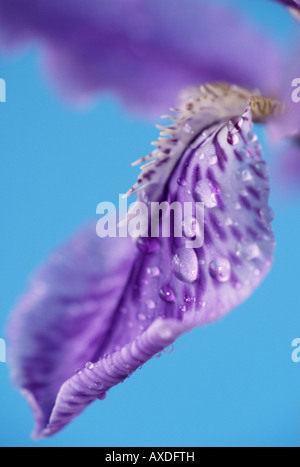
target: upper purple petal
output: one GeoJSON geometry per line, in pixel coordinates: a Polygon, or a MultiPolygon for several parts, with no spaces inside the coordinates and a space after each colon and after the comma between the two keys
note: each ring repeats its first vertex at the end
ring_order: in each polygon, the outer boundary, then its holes
{"type": "Polygon", "coordinates": [[[274,0],[288,7],[293,9],[298,10],[300,11],[300,1],[298,0],[274,0]]]}
{"type": "MultiPolygon", "coordinates": [[[[268,169],[262,158],[261,149],[252,127],[249,93],[236,87],[218,86],[206,86],[189,91],[182,111],[162,133],[168,137],[159,139],[153,162],[143,169],[140,183],[139,198],[147,204],[156,201],[182,204],[189,201],[193,210],[189,219],[183,218],[184,236],[176,237],[172,229],[169,237],[139,237],[135,245],[128,239],[98,239],[92,230],[84,231],[55,255],[33,281],[31,288],[17,309],[11,325],[10,359],[15,383],[24,392],[36,416],[36,436],[49,436],[59,431],[95,399],[104,399],[107,391],[113,386],[124,380],[141,365],[174,341],[182,333],[220,318],[246,299],[262,281],[270,269],[273,257],[274,239],[271,227],[272,212],[268,205],[269,189],[268,169]],[[204,244],[187,249],[186,240],[193,241],[197,226],[196,202],[203,202],[205,207],[204,244]]],[[[149,228],[152,216],[145,221],[149,228]]]]}
{"type": "Polygon", "coordinates": [[[110,1],[84,0],[0,0],[0,43],[7,47],[35,41],[42,46],[50,73],[67,97],[82,100],[103,90],[114,91],[127,104],[147,114],[162,112],[176,101],[178,91],[185,86],[208,81],[223,80],[275,93],[281,69],[281,61],[269,38],[227,6],[209,4],[205,1],[187,0],[152,0],[148,2],[137,0],[116,0],[110,1]],[[260,64],[256,63],[258,55],[260,64]]]}

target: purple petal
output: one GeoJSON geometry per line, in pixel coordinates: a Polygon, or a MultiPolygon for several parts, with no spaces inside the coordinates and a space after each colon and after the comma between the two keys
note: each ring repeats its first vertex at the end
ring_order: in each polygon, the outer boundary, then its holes
{"type": "Polygon", "coordinates": [[[297,139],[289,141],[282,151],[281,158],[278,165],[278,175],[280,180],[283,184],[285,189],[290,190],[295,188],[299,189],[300,185],[300,143],[297,139]]]}
{"type": "Polygon", "coordinates": [[[99,353],[105,352],[107,339],[114,317],[114,313],[127,281],[134,255],[134,247],[130,239],[98,239],[95,228],[87,228],[54,254],[44,268],[33,278],[30,289],[18,306],[10,326],[10,361],[13,372],[13,381],[27,397],[35,413],[37,436],[45,428],[54,405],[57,394],[62,384],[72,376],[76,370],[81,368],[90,360],[96,359],[99,353]]]}
{"type": "Polygon", "coordinates": [[[298,0],[274,0],[286,6],[291,9],[297,11],[295,12],[300,11],[300,1],[298,0]]]}
{"type": "Polygon", "coordinates": [[[186,86],[208,81],[221,80],[258,88],[275,94],[281,69],[281,60],[268,37],[264,35],[251,23],[226,7],[193,0],[153,0],[146,2],[135,0],[118,0],[103,2],[95,0],[0,0],[0,37],[2,44],[9,47],[35,41],[42,46],[48,68],[52,76],[68,98],[84,100],[103,90],[116,92],[125,103],[148,114],[162,112],[176,101],[178,91],[186,86]],[[256,66],[259,55],[261,66],[256,66]]]}
{"type": "Polygon", "coordinates": [[[262,158],[260,146],[253,131],[249,107],[239,118],[235,117],[247,106],[249,96],[245,95],[240,98],[223,95],[217,87],[199,91],[186,105],[184,116],[169,128],[172,136],[160,142],[153,164],[143,169],[143,187],[139,192],[139,199],[144,202],[163,201],[183,203],[190,200],[195,212],[195,200],[205,202],[205,221],[204,246],[186,249],[187,238],[140,237],[137,241],[137,256],[130,275],[130,281],[119,304],[118,316],[110,335],[112,341],[107,348],[109,355],[96,362],[92,362],[80,373],[65,383],[60,392],[45,435],[54,433],[75,416],[99,394],[97,386],[101,385],[104,392],[124,379],[133,371],[166,346],[174,342],[177,337],[197,325],[203,325],[220,318],[249,297],[269,271],[273,260],[274,238],[270,224],[274,214],[268,205],[269,189],[268,169],[262,158]],[[118,342],[119,350],[113,347],[118,342]],[[204,99],[199,105],[198,98],[204,99]],[[234,119],[228,121],[230,114],[234,119]]]}
{"type": "MultiPolygon", "coordinates": [[[[186,249],[187,235],[182,237],[160,238],[155,248],[151,248],[151,254],[141,254],[137,262],[136,276],[132,276],[137,291],[136,295],[144,305],[143,311],[146,326],[155,316],[175,319],[191,326],[208,323],[223,316],[246,299],[261,282],[271,267],[274,248],[274,238],[270,223],[273,219],[273,212],[268,205],[269,193],[269,183],[268,168],[262,157],[260,145],[252,127],[251,113],[248,104],[250,95],[237,88],[207,86],[193,90],[178,118],[162,131],[157,150],[144,161],[154,159],[144,167],[137,183],[130,191],[139,190],[139,201],[154,202],[180,202],[182,207],[187,201],[193,205],[193,222],[197,225],[196,201],[203,202],[205,209],[204,234],[204,245],[186,249]],[[152,279],[151,271],[160,271],[152,279]],[[149,303],[152,309],[146,310],[149,303]]],[[[127,307],[133,312],[141,312],[138,303],[129,300],[127,307]]]]}
{"type": "Polygon", "coordinates": [[[11,362],[14,369],[14,379],[29,400],[37,419],[36,436],[49,436],[59,431],[96,399],[102,400],[109,389],[125,379],[140,366],[175,340],[182,333],[220,318],[246,299],[261,282],[272,266],[274,239],[270,223],[273,214],[268,205],[269,183],[267,166],[262,159],[260,146],[252,129],[251,112],[248,104],[250,93],[236,87],[209,86],[189,91],[183,112],[163,133],[170,136],[159,140],[153,163],[143,169],[140,184],[139,199],[149,204],[154,201],[191,202],[195,222],[188,224],[197,230],[196,200],[205,203],[204,245],[186,249],[186,240],[193,241],[193,235],[184,227],[185,237],[176,237],[172,231],[170,237],[140,237],[134,246],[127,240],[99,240],[90,232],[82,234],[56,254],[46,268],[34,281],[31,289],[19,307],[11,328],[11,362]]]}

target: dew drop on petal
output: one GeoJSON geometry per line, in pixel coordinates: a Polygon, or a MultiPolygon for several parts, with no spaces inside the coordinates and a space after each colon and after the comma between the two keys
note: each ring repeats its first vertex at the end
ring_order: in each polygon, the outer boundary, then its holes
{"type": "Polygon", "coordinates": [[[137,317],[139,321],[145,321],[147,319],[145,314],[143,313],[138,313],[137,317]]]}
{"type": "Polygon", "coordinates": [[[192,118],[186,120],[181,128],[180,135],[180,139],[185,142],[187,142],[191,140],[191,139],[195,134],[198,128],[198,122],[192,118]]]}
{"type": "Polygon", "coordinates": [[[186,303],[190,303],[192,300],[193,299],[189,296],[185,296],[184,299],[184,300],[186,303]]]}
{"type": "Polygon", "coordinates": [[[235,202],[234,205],[234,209],[238,211],[239,209],[240,211],[242,207],[240,203],[239,202],[235,202]]]}
{"type": "Polygon", "coordinates": [[[271,223],[274,220],[275,216],[273,209],[270,207],[263,207],[263,208],[259,210],[259,214],[262,220],[267,223],[271,223]]]}
{"type": "Polygon", "coordinates": [[[168,287],[162,287],[159,293],[161,299],[166,302],[173,302],[175,298],[174,293],[172,289],[168,287]]]}
{"type": "Polygon", "coordinates": [[[152,266],[154,267],[148,267],[147,269],[147,273],[151,278],[156,277],[160,275],[160,271],[158,267],[156,266],[152,266]]]}
{"type": "Polygon", "coordinates": [[[172,344],[172,345],[164,349],[163,352],[166,354],[172,354],[174,350],[174,344],[172,344]]]}
{"type": "Polygon", "coordinates": [[[205,154],[203,152],[199,151],[197,151],[195,155],[198,159],[199,160],[201,161],[205,159],[205,154]]]}
{"type": "Polygon", "coordinates": [[[248,141],[254,143],[258,141],[258,138],[256,133],[252,131],[249,131],[249,132],[247,136],[248,141]]]}
{"type": "Polygon", "coordinates": [[[232,219],[228,217],[229,218],[226,218],[224,223],[225,223],[226,226],[232,226],[233,224],[233,220],[232,219]]]}
{"type": "Polygon", "coordinates": [[[173,257],[172,262],[172,266],[174,273],[178,279],[184,282],[189,283],[193,283],[197,279],[198,275],[198,261],[197,256],[193,248],[180,248],[173,257]]]}
{"type": "Polygon", "coordinates": [[[149,299],[147,300],[146,301],[146,305],[148,309],[152,309],[151,310],[155,308],[155,306],[156,306],[154,301],[150,299],[149,299]]]}
{"type": "Polygon", "coordinates": [[[250,261],[255,259],[259,257],[261,252],[259,246],[255,243],[243,244],[239,243],[237,246],[237,250],[236,252],[237,256],[241,257],[245,260],[250,261]]]}
{"type": "Polygon", "coordinates": [[[269,174],[269,170],[268,166],[265,162],[261,161],[262,162],[257,162],[254,167],[257,174],[264,178],[268,178],[269,174]]]}
{"type": "Polygon", "coordinates": [[[239,136],[237,134],[229,133],[228,134],[227,141],[230,145],[235,146],[239,143],[239,136]]]}
{"type": "Polygon", "coordinates": [[[98,399],[102,401],[106,399],[107,395],[108,394],[104,392],[104,393],[98,396],[98,399]]]}
{"type": "Polygon", "coordinates": [[[85,366],[86,369],[91,370],[94,368],[94,364],[90,362],[87,362],[85,366]]]}
{"type": "Polygon", "coordinates": [[[211,181],[209,180],[200,180],[196,185],[195,187],[195,191],[194,191],[196,199],[199,201],[204,202],[206,208],[210,208],[208,209],[214,208],[217,206],[217,202],[216,191],[211,181]]]}
{"type": "Polygon", "coordinates": [[[185,178],[178,178],[177,182],[179,186],[185,187],[187,183],[187,182],[185,178]]]}
{"type": "Polygon", "coordinates": [[[237,177],[238,179],[243,181],[244,182],[250,181],[254,178],[253,177],[249,169],[245,168],[242,168],[237,171],[237,177]]]}
{"type": "Polygon", "coordinates": [[[211,262],[209,267],[210,275],[219,282],[223,283],[228,282],[231,276],[231,264],[229,260],[227,258],[223,257],[218,257],[211,262]]]}
{"type": "Polygon", "coordinates": [[[209,166],[210,165],[212,166],[217,164],[218,162],[218,157],[215,155],[210,155],[208,159],[209,166]]]}

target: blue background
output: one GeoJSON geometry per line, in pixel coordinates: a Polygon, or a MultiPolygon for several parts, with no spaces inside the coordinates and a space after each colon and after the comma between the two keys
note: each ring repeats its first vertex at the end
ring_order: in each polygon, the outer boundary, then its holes
{"type": "MultiPolygon", "coordinates": [[[[295,193],[289,194],[282,190],[273,171],[272,176],[272,204],[276,212],[275,230],[278,244],[274,268],[265,282],[250,299],[222,321],[208,327],[196,329],[176,342],[174,352],[152,360],[123,384],[112,389],[104,402],[97,402],[60,434],[53,438],[36,443],[30,440],[29,435],[32,425],[32,417],[25,401],[10,385],[8,367],[0,363],[0,446],[277,446],[300,446],[300,365],[291,362],[292,340],[300,336],[299,321],[299,271],[300,257],[299,240],[300,224],[299,211],[300,195],[295,193]]],[[[62,102],[40,71],[38,50],[31,50],[0,61],[0,76],[7,81],[7,104],[0,104],[0,169],[1,213],[0,271],[1,279],[0,310],[0,337],[4,337],[7,317],[17,298],[26,286],[27,278],[52,249],[95,213],[96,205],[102,201],[117,201],[118,192],[123,193],[136,178],[137,170],[130,167],[130,162],[149,152],[149,143],[158,137],[153,123],[129,114],[112,98],[106,97],[87,109],[75,109],[62,102]]],[[[282,9],[270,1],[232,1],[262,25],[270,30],[285,47],[295,24],[282,9]]],[[[271,161],[276,157],[269,149],[267,156],[271,161]]]]}

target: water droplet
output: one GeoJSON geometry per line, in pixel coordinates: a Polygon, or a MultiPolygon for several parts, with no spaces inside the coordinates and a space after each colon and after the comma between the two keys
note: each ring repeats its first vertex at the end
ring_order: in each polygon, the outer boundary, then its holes
{"type": "Polygon", "coordinates": [[[206,179],[207,180],[201,180],[196,184],[195,191],[195,197],[196,197],[198,201],[204,202],[206,208],[210,208],[208,209],[215,208],[217,205],[217,198],[216,196],[218,192],[217,188],[214,185],[211,181],[206,179]]]}
{"type": "Polygon", "coordinates": [[[219,258],[214,259],[210,264],[209,268],[211,276],[219,282],[223,283],[228,282],[231,276],[231,264],[229,260],[227,258],[223,257],[219,257],[219,258]]]}
{"type": "Polygon", "coordinates": [[[80,369],[76,369],[75,372],[76,375],[81,375],[82,374],[82,370],[80,369]]]}
{"type": "Polygon", "coordinates": [[[178,178],[177,182],[179,186],[185,187],[187,183],[187,182],[185,178],[178,178]]]}
{"type": "Polygon", "coordinates": [[[102,401],[106,399],[107,395],[108,394],[104,392],[104,393],[98,396],[98,399],[102,401]]]}
{"type": "Polygon", "coordinates": [[[172,260],[172,267],[175,274],[178,279],[184,282],[189,283],[193,283],[197,279],[198,275],[198,261],[197,256],[193,248],[181,248],[177,250],[177,251],[172,260]]]}
{"type": "Polygon", "coordinates": [[[136,243],[139,250],[143,253],[151,253],[155,251],[159,248],[159,243],[158,239],[149,237],[139,237],[136,243]]]}
{"type": "Polygon", "coordinates": [[[250,131],[247,136],[248,141],[254,143],[258,141],[258,137],[255,132],[251,131],[250,131]]]}
{"type": "Polygon", "coordinates": [[[202,266],[203,266],[207,263],[206,262],[204,259],[200,259],[202,260],[199,260],[199,264],[202,266]]]}
{"type": "Polygon", "coordinates": [[[232,226],[233,224],[233,220],[232,219],[228,217],[229,218],[226,218],[224,223],[225,223],[226,226],[232,226]]]}
{"type": "Polygon", "coordinates": [[[237,210],[241,210],[241,208],[242,208],[240,203],[236,202],[234,204],[234,209],[237,210]]]}
{"type": "Polygon", "coordinates": [[[165,286],[161,289],[159,294],[162,300],[163,300],[166,302],[173,302],[175,298],[173,290],[170,288],[165,286]]]}
{"type": "Polygon", "coordinates": [[[197,151],[196,154],[195,154],[198,159],[199,160],[201,161],[205,159],[205,154],[203,152],[199,151],[197,151]]]}
{"type": "Polygon", "coordinates": [[[86,369],[91,370],[94,368],[94,364],[90,362],[87,362],[85,366],[86,369]]]}
{"type": "Polygon", "coordinates": [[[261,176],[264,178],[268,178],[269,174],[269,169],[266,163],[262,161],[261,162],[257,162],[254,167],[255,167],[255,171],[261,176]]]}
{"type": "Polygon", "coordinates": [[[139,321],[145,321],[147,319],[145,314],[143,313],[138,313],[137,317],[139,321]]]}
{"type": "Polygon", "coordinates": [[[210,155],[208,159],[208,161],[209,165],[213,165],[212,166],[217,164],[218,162],[218,157],[215,155],[210,155]]]}
{"type": "Polygon", "coordinates": [[[227,140],[228,144],[230,144],[232,146],[236,146],[239,142],[239,136],[236,134],[234,134],[230,132],[228,134],[227,140]]]}
{"type": "Polygon", "coordinates": [[[185,305],[181,305],[180,304],[179,309],[182,313],[185,313],[187,311],[187,307],[185,305]]]}
{"type": "Polygon", "coordinates": [[[172,354],[174,350],[174,344],[172,344],[172,345],[164,349],[163,352],[166,354],[172,354]]]}
{"type": "Polygon", "coordinates": [[[155,306],[156,306],[154,301],[150,299],[149,299],[147,300],[146,301],[146,305],[148,309],[152,309],[151,310],[155,308],[155,306]]]}
{"type": "Polygon", "coordinates": [[[269,224],[270,223],[274,220],[275,216],[273,209],[269,207],[265,207],[259,210],[259,214],[262,220],[267,223],[269,224]]]}
{"type": "Polygon", "coordinates": [[[152,266],[154,267],[148,267],[147,269],[147,273],[151,278],[156,277],[160,275],[160,271],[158,267],[156,266],[152,266]]]}
{"type": "Polygon", "coordinates": [[[242,168],[237,171],[237,178],[242,181],[245,182],[251,181],[253,178],[253,177],[249,169],[247,168],[242,168]]]}
{"type": "Polygon", "coordinates": [[[94,383],[94,388],[98,390],[101,390],[103,387],[104,386],[100,383],[94,383]]]}
{"type": "Polygon", "coordinates": [[[193,136],[194,136],[199,124],[198,124],[196,120],[192,118],[188,118],[183,124],[180,131],[180,139],[187,142],[190,141],[193,136]]]}
{"type": "Polygon", "coordinates": [[[236,252],[237,256],[241,257],[245,260],[250,261],[259,257],[260,255],[260,250],[259,246],[255,243],[243,244],[239,243],[237,246],[237,250],[236,252]]]}
{"type": "Polygon", "coordinates": [[[185,296],[184,299],[184,300],[186,303],[190,303],[192,300],[193,299],[189,296],[185,296]]]}

